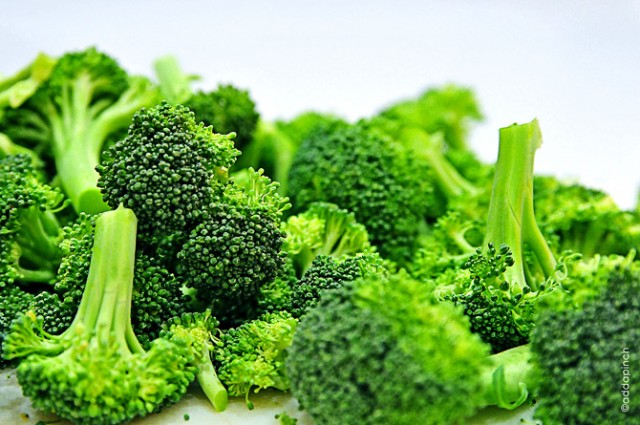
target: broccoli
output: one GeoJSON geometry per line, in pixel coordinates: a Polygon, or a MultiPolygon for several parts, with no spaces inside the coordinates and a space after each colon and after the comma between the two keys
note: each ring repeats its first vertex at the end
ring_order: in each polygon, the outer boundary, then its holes
{"type": "Polygon", "coordinates": [[[236,149],[244,152],[246,146],[250,144],[259,119],[259,114],[256,110],[256,107],[247,90],[243,90],[230,84],[219,84],[215,90],[206,92],[201,90],[194,93],[184,105],[193,111],[197,120],[202,122],[206,125],[212,127],[215,132],[225,134],[233,132],[237,135],[234,142],[236,149]]]}
{"type": "Polygon", "coordinates": [[[295,156],[289,174],[289,194],[296,213],[305,209],[313,202],[328,202],[352,212],[358,222],[365,226],[370,237],[371,244],[375,246],[383,257],[401,264],[409,260],[415,248],[418,236],[425,226],[424,220],[433,201],[426,169],[408,153],[398,148],[394,142],[376,132],[368,131],[364,125],[357,124],[342,128],[316,132],[302,143],[295,156]]]}
{"type": "Polygon", "coordinates": [[[382,274],[388,271],[389,267],[377,253],[364,253],[338,259],[328,255],[321,254],[316,257],[300,279],[292,286],[289,310],[294,317],[299,318],[305,314],[307,310],[316,305],[326,291],[338,289],[348,282],[364,277],[371,273],[382,274]]]}
{"type": "Polygon", "coordinates": [[[288,195],[288,173],[295,155],[302,142],[317,132],[329,131],[348,126],[347,122],[342,118],[332,114],[310,111],[306,111],[288,120],[281,119],[273,121],[259,120],[256,127],[252,140],[243,150],[243,154],[238,161],[238,167],[264,168],[266,173],[280,183],[280,193],[288,195]]]}
{"type": "Polygon", "coordinates": [[[636,267],[626,267],[613,274],[598,295],[584,303],[581,309],[568,309],[561,311],[543,311],[533,334],[531,344],[532,358],[540,385],[536,394],[539,401],[534,416],[546,425],[589,424],[611,424],[636,423],[640,415],[640,405],[629,396],[632,385],[629,375],[640,366],[637,353],[640,348],[640,330],[637,325],[640,321],[640,270],[636,267]]]}
{"type": "MultiPolygon", "coordinates": [[[[170,271],[162,260],[149,254],[137,247],[134,271],[131,320],[134,331],[143,348],[148,348],[151,341],[157,338],[165,321],[191,310],[190,299],[183,291],[184,283],[170,271]]],[[[54,287],[61,300],[63,306],[70,312],[75,313],[81,300],[90,269],[91,251],[94,241],[96,215],[81,214],[75,221],[64,228],[64,236],[60,246],[63,254],[54,287]]],[[[44,320],[45,326],[48,326],[48,321],[44,320]]]]}
{"type": "Polygon", "coordinates": [[[212,316],[210,311],[198,312],[186,313],[176,316],[164,324],[160,337],[170,340],[184,341],[191,348],[194,358],[194,364],[198,367],[196,376],[199,384],[203,391],[217,411],[224,411],[228,404],[228,394],[217,375],[215,368],[212,362],[212,355],[216,347],[222,344],[217,336],[219,322],[212,316]]]}
{"type": "Polygon", "coordinates": [[[40,52],[27,66],[10,76],[0,76],[0,117],[2,114],[2,110],[7,107],[16,108],[23,104],[29,97],[33,95],[40,85],[48,79],[56,63],[56,59],[40,52]]]}
{"type": "Polygon", "coordinates": [[[184,236],[195,226],[212,201],[214,194],[227,180],[227,171],[239,153],[233,146],[232,135],[214,134],[211,128],[197,123],[192,112],[182,105],[173,105],[163,102],[151,108],[143,108],[135,113],[126,138],[107,149],[97,170],[99,174],[98,186],[102,192],[105,202],[113,208],[121,203],[134,210],[140,221],[140,238],[143,245],[159,244],[166,239],[179,238],[174,243],[179,246],[184,240],[184,236]]]}
{"type": "Polygon", "coordinates": [[[429,89],[416,99],[400,101],[388,107],[365,122],[372,131],[382,132],[421,161],[430,172],[436,204],[428,212],[430,219],[437,218],[453,205],[460,203],[469,204],[471,200],[481,205],[489,186],[492,167],[482,164],[467,147],[468,124],[472,121],[481,119],[482,115],[470,89],[449,84],[439,88],[429,89]]]}
{"type": "Polygon", "coordinates": [[[302,276],[318,255],[326,255],[340,259],[346,256],[371,251],[371,246],[367,229],[361,224],[357,222],[353,213],[328,202],[314,202],[303,211],[288,218],[282,225],[282,229],[286,235],[283,249],[286,253],[298,277],[302,276]]]}
{"type": "Polygon", "coordinates": [[[232,132],[236,134],[234,141],[237,149],[243,151],[251,142],[260,117],[255,104],[248,91],[237,87],[232,84],[218,84],[215,90],[193,90],[191,86],[193,81],[198,80],[199,76],[186,74],[182,69],[176,57],[172,55],[167,55],[154,60],[154,68],[160,89],[165,100],[172,104],[181,104],[193,111],[198,122],[202,122],[207,126],[211,126],[216,133],[227,134],[232,132]]]}
{"type": "Polygon", "coordinates": [[[436,300],[429,285],[412,279],[407,274],[400,273],[383,277],[373,274],[345,285],[341,289],[327,292],[317,305],[301,318],[286,359],[286,368],[293,394],[317,425],[332,424],[441,424],[462,423],[482,407],[492,405],[511,409],[524,403],[533,387],[528,346],[523,346],[490,356],[489,347],[470,331],[468,321],[457,307],[436,300]]]}
{"type": "Polygon", "coordinates": [[[285,369],[286,349],[290,346],[299,321],[286,312],[279,312],[264,315],[224,332],[221,338],[221,345],[215,351],[215,358],[220,379],[227,387],[230,396],[244,396],[249,409],[253,409],[253,405],[249,399],[249,394],[252,389],[256,393],[263,389],[273,388],[283,391],[289,390],[289,381],[285,369]]]}
{"type": "Polygon", "coordinates": [[[536,216],[542,230],[555,246],[555,250],[560,252],[569,250],[581,254],[588,259],[596,254],[605,255],[613,254],[627,255],[630,250],[640,248],[640,218],[632,212],[620,209],[610,195],[600,190],[589,188],[578,183],[566,183],[552,177],[537,177],[534,181],[536,216]]]}
{"type": "Polygon", "coordinates": [[[82,51],[65,53],[57,61],[49,77],[24,104],[17,108],[5,111],[3,130],[14,142],[34,149],[41,154],[53,158],[56,176],[64,192],[77,212],[97,213],[108,209],[97,186],[98,175],[95,169],[100,161],[100,155],[106,139],[117,130],[128,125],[134,112],[157,101],[158,92],[146,78],[129,76],[113,58],[92,47],[82,51]]]}
{"type": "Polygon", "coordinates": [[[42,182],[39,171],[33,164],[29,156],[21,154],[8,156],[0,159],[0,232],[3,236],[0,242],[0,287],[11,285],[17,282],[51,283],[55,278],[61,255],[58,245],[62,236],[62,228],[55,214],[66,206],[65,199],[61,191],[42,182]]]}
{"type": "Polygon", "coordinates": [[[43,319],[30,311],[20,315],[13,323],[3,343],[3,354],[6,359],[21,359],[17,372],[17,377],[25,395],[30,398],[35,407],[69,420],[89,424],[117,424],[157,411],[162,407],[179,400],[195,377],[196,369],[189,347],[184,342],[159,339],[154,341],[148,351],[143,350],[133,331],[131,323],[131,303],[135,257],[137,219],[132,210],[122,207],[102,213],[96,220],[90,270],[85,289],[78,311],[70,327],[57,337],[43,331],[43,319]]]}
{"type": "Polygon", "coordinates": [[[184,284],[185,290],[194,300],[193,309],[211,308],[225,327],[246,320],[253,313],[260,287],[274,280],[285,263],[281,249],[283,235],[279,228],[282,215],[289,205],[288,200],[277,193],[277,185],[259,170],[248,169],[231,177],[228,171],[239,153],[233,146],[233,135],[214,134],[212,128],[196,123],[194,114],[187,107],[163,102],[153,108],[141,110],[135,114],[126,138],[107,149],[98,170],[100,174],[99,185],[108,204],[114,206],[120,203],[133,210],[141,220],[139,238],[141,249],[158,260],[184,284]]]}
{"type": "Polygon", "coordinates": [[[498,158],[495,167],[494,181],[483,231],[478,220],[453,210],[440,218],[438,230],[433,232],[431,241],[426,243],[419,260],[412,263],[411,272],[415,276],[438,284],[437,292],[440,297],[462,306],[471,323],[471,329],[479,334],[497,352],[526,343],[536,316],[536,304],[559,286],[563,277],[559,272],[560,266],[536,222],[533,207],[533,167],[535,153],[542,141],[537,119],[527,124],[514,125],[501,129],[498,158]]]}
{"type": "Polygon", "coordinates": [[[211,308],[224,326],[229,326],[250,318],[255,308],[261,287],[273,281],[284,267],[285,257],[282,247],[284,235],[280,228],[280,222],[283,211],[288,207],[288,200],[277,195],[277,185],[259,171],[249,170],[248,179],[241,184],[231,184],[204,210],[202,219],[193,229],[178,254],[178,275],[184,278],[187,287],[195,289],[198,301],[211,308]]]}

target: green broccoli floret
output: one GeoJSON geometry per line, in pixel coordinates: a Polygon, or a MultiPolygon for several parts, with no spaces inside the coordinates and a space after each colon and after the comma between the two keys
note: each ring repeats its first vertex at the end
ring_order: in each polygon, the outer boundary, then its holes
{"type": "Polygon", "coordinates": [[[478,239],[477,228],[473,228],[472,221],[449,215],[444,229],[455,229],[447,235],[455,251],[442,251],[442,259],[436,265],[419,271],[418,275],[427,276],[434,271],[441,274],[434,279],[441,285],[438,290],[440,297],[462,306],[471,323],[471,329],[481,335],[484,341],[492,345],[494,353],[526,343],[535,321],[537,303],[558,287],[561,276],[558,272],[558,263],[536,222],[533,207],[533,166],[535,153],[542,141],[538,124],[536,120],[526,124],[514,125],[501,129],[498,160],[495,166],[495,174],[481,246],[474,250],[471,243],[465,244],[467,235],[478,239]],[[443,273],[448,268],[454,272],[443,273]]]}
{"type": "Polygon", "coordinates": [[[164,102],[154,107],[138,111],[134,116],[126,138],[107,149],[102,162],[97,169],[100,175],[98,184],[108,205],[115,207],[121,203],[134,210],[140,221],[140,238],[142,243],[147,245],[157,243],[165,238],[178,237],[178,245],[184,241],[184,235],[191,231],[212,201],[214,194],[227,180],[227,171],[239,153],[233,146],[232,135],[214,134],[211,128],[197,123],[193,114],[188,108],[164,102]]]}
{"type": "Polygon", "coordinates": [[[25,395],[30,398],[35,407],[74,422],[89,424],[119,424],[140,416],[144,416],[180,399],[195,376],[196,371],[189,347],[182,342],[159,339],[153,342],[149,350],[144,351],[136,338],[131,325],[131,300],[133,289],[137,219],[130,209],[120,207],[115,210],[102,213],[96,220],[90,271],[78,311],[70,327],[58,336],[51,335],[43,330],[43,319],[30,312],[20,315],[13,323],[3,345],[3,354],[6,359],[21,359],[17,372],[17,377],[25,395]]]}
{"type": "Polygon", "coordinates": [[[487,199],[486,193],[490,184],[491,167],[481,163],[467,147],[467,135],[470,122],[481,119],[479,108],[470,89],[450,84],[442,87],[430,89],[417,98],[398,102],[388,107],[366,121],[368,126],[373,131],[379,131],[391,138],[423,163],[430,171],[436,205],[428,212],[431,219],[438,217],[457,202],[468,204],[473,199],[475,203],[487,199]]]}
{"type": "Polygon", "coordinates": [[[105,141],[114,132],[128,125],[134,112],[157,101],[157,91],[146,78],[129,76],[114,59],[94,48],[89,48],[83,51],[66,53],[59,58],[49,78],[38,89],[28,101],[19,108],[7,111],[5,132],[17,143],[27,146],[35,145],[54,159],[56,177],[77,212],[97,213],[108,209],[97,186],[98,176],[96,170],[105,141]]]}
{"type": "Polygon", "coordinates": [[[372,244],[376,246],[381,255],[400,264],[407,263],[415,248],[418,236],[424,227],[424,220],[430,207],[433,203],[427,170],[390,140],[366,129],[364,125],[353,125],[338,130],[317,132],[303,142],[296,154],[289,173],[289,188],[295,213],[302,211],[312,203],[317,201],[333,203],[353,213],[357,221],[366,227],[372,244]]]}
{"type": "Polygon", "coordinates": [[[280,183],[280,193],[288,195],[288,175],[294,157],[298,149],[305,139],[312,137],[316,132],[332,131],[338,128],[342,128],[348,125],[344,119],[332,114],[308,111],[295,116],[289,120],[277,120],[273,121],[259,120],[252,141],[243,150],[243,154],[238,161],[238,166],[243,167],[264,168],[266,173],[280,183]]]}
{"type": "Polygon", "coordinates": [[[16,286],[0,287],[0,369],[11,366],[15,363],[4,358],[2,354],[2,344],[6,334],[15,318],[23,311],[27,311],[33,301],[34,297],[33,293],[27,292],[16,286]]]}
{"type": "Polygon", "coordinates": [[[489,356],[489,347],[470,331],[468,321],[456,307],[436,300],[429,285],[411,279],[405,274],[394,274],[387,277],[372,275],[346,285],[340,290],[327,292],[316,307],[311,309],[301,318],[286,360],[286,369],[290,379],[292,392],[317,425],[342,424],[443,424],[462,423],[483,406],[494,405],[511,409],[524,403],[532,389],[529,385],[528,347],[524,346],[495,355],[489,356]]]}
{"type": "Polygon", "coordinates": [[[323,202],[314,202],[305,210],[288,218],[281,226],[286,236],[283,248],[291,262],[298,277],[302,276],[318,255],[326,255],[341,259],[346,256],[372,251],[367,230],[362,224],[357,222],[354,214],[331,203],[323,202]]]}
{"type": "Polygon", "coordinates": [[[469,152],[468,139],[469,128],[472,123],[483,119],[483,115],[472,89],[454,84],[446,84],[442,86],[431,88],[426,90],[416,98],[398,102],[384,109],[379,115],[389,118],[395,121],[400,121],[406,125],[421,129],[428,134],[441,133],[449,150],[469,152]]]}
{"type": "Polygon", "coordinates": [[[197,91],[183,104],[194,112],[197,121],[213,128],[215,133],[227,134],[232,132],[236,134],[234,141],[235,147],[242,152],[251,143],[259,118],[255,104],[248,91],[239,88],[231,84],[219,84],[214,91],[197,91]]]}
{"type": "Polygon", "coordinates": [[[343,258],[337,258],[327,255],[321,254],[316,257],[300,279],[292,287],[290,306],[288,310],[294,317],[299,318],[305,314],[307,310],[315,306],[326,291],[338,289],[347,283],[371,274],[383,274],[389,270],[383,259],[376,253],[361,253],[343,258]]]}
{"type": "MultiPolygon", "coordinates": [[[[172,104],[181,104],[193,111],[197,121],[212,127],[215,133],[227,134],[232,132],[236,134],[234,141],[236,148],[243,152],[246,146],[251,143],[259,118],[255,103],[248,91],[229,83],[225,84],[218,84],[215,90],[193,90],[192,82],[201,78],[197,75],[187,74],[181,67],[177,57],[169,55],[157,58],[154,62],[154,68],[164,100],[172,104]]],[[[253,164],[246,164],[243,168],[251,166],[253,164]]]]}
{"type": "Polygon", "coordinates": [[[228,394],[217,375],[212,359],[213,352],[221,343],[217,336],[219,322],[212,316],[210,310],[202,312],[185,313],[175,317],[165,323],[160,337],[170,340],[182,341],[191,349],[197,369],[196,377],[201,388],[217,411],[222,411],[226,409],[228,402],[228,394]]]}
{"type": "Polygon", "coordinates": [[[58,245],[62,236],[62,228],[55,214],[65,207],[65,199],[61,192],[42,182],[39,171],[32,163],[30,157],[25,155],[13,155],[0,159],[0,235],[0,287],[11,285],[17,282],[51,283],[55,278],[61,255],[58,245]]]}
{"type": "Polygon", "coordinates": [[[640,218],[632,212],[620,209],[610,195],[600,190],[589,188],[578,183],[566,183],[552,177],[537,177],[534,181],[536,216],[543,232],[554,244],[554,248],[559,252],[571,250],[588,258],[596,254],[605,255],[613,254],[626,255],[632,250],[640,248],[640,218]]]}
{"type": "Polygon", "coordinates": [[[249,399],[250,390],[256,393],[263,389],[273,388],[283,391],[289,390],[289,381],[285,369],[286,349],[290,346],[299,321],[286,312],[279,312],[265,315],[224,332],[221,338],[221,346],[216,349],[215,358],[220,379],[227,387],[230,396],[240,396],[245,397],[248,408],[253,410],[253,405],[249,399]]]}
{"type": "MultiPolygon", "coordinates": [[[[133,329],[143,347],[148,348],[151,341],[157,338],[164,322],[191,309],[190,300],[183,291],[184,283],[169,270],[163,261],[138,248],[136,253],[132,299],[132,323],[133,329]]],[[[90,269],[91,251],[94,241],[96,215],[80,214],[75,221],[64,228],[64,236],[60,246],[63,253],[55,284],[55,290],[67,310],[75,314],[83,294],[90,269]]],[[[45,317],[45,326],[50,326],[45,317]]]]}
{"type": "Polygon", "coordinates": [[[32,96],[40,85],[48,79],[56,63],[56,59],[40,52],[29,64],[12,75],[8,76],[0,76],[0,118],[3,109],[7,107],[16,108],[23,104],[28,98],[32,96]]]}
{"type": "Polygon", "coordinates": [[[187,286],[197,291],[197,299],[216,312],[216,317],[226,326],[235,324],[250,317],[256,303],[261,287],[273,281],[284,267],[285,255],[281,250],[284,237],[280,227],[282,213],[288,206],[288,200],[277,195],[277,185],[259,171],[249,170],[248,178],[236,186],[233,181],[218,198],[212,201],[178,253],[178,275],[184,278],[187,286]]]}
{"type": "Polygon", "coordinates": [[[635,423],[640,416],[640,404],[633,401],[633,371],[640,367],[637,354],[640,349],[640,297],[640,273],[636,270],[623,269],[614,274],[596,297],[584,303],[582,309],[547,312],[543,313],[532,335],[531,349],[540,384],[536,397],[540,400],[533,416],[547,425],[584,424],[612,424],[635,423]]]}

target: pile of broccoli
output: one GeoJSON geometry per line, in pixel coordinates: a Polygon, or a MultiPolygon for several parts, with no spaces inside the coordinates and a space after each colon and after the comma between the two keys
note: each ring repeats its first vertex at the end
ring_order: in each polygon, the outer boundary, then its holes
{"type": "MultiPolygon", "coordinates": [[[[538,120],[501,127],[495,163],[482,162],[470,148],[469,133],[484,115],[472,89],[453,84],[434,87],[354,121],[326,112],[308,110],[288,119],[266,120],[248,90],[224,81],[211,90],[193,88],[198,76],[182,69],[175,55],[157,58],[153,76],[130,75],[111,55],[92,47],[55,56],[40,54],[16,73],[0,79],[0,368],[15,368],[18,382],[35,408],[78,424],[119,424],[157,412],[179,401],[197,383],[217,415],[236,399],[252,410],[255,392],[289,392],[317,425],[462,424],[484,409],[512,410],[530,407],[542,425],[631,423],[640,413],[625,379],[638,367],[640,308],[640,209],[622,210],[606,192],[535,172],[534,162],[543,137],[538,120]]],[[[296,423],[290,412],[277,416],[282,423],[296,423]]]]}

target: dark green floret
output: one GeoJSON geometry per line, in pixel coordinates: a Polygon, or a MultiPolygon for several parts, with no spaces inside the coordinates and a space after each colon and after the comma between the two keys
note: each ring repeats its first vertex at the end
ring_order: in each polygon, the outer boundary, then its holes
{"type": "Polygon", "coordinates": [[[640,367],[638,352],[640,348],[640,297],[640,275],[637,267],[634,269],[624,269],[614,274],[597,297],[585,302],[582,309],[547,313],[542,315],[532,335],[531,348],[539,375],[540,388],[536,395],[539,400],[534,416],[546,425],[589,424],[630,424],[640,417],[640,405],[633,402],[633,371],[640,367]],[[625,403],[628,411],[621,410],[625,403]]]}
{"type": "Polygon", "coordinates": [[[122,204],[134,210],[140,221],[140,235],[141,239],[164,238],[189,231],[196,224],[211,201],[215,190],[225,179],[226,171],[234,162],[239,152],[233,148],[232,135],[213,134],[211,128],[197,123],[192,112],[184,106],[163,103],[152,108],[139,110],[134,116],[126,138],[108,149],[98,170],[100,176],[99,185],[106,203],[112,207],[122,204]]]}
{"type": "Polygon", "coordinates": [[[353,213],[357,221],[365,226],[371,239],[371,243],[377,247],[382,256],[400,263],[406,262],[412,254],[419,234],[424,226],[424,219],[432,202],[427,170],[390,140],[374,132],[369,132],[363,125],[353,125],[331,131],[317,132],[302,143],[295,156],[289,174],[289,192],[296,212],[302,211],[312,203],[320,201],[332,203],[353,213]]]}
{"type": "Polygon", "coordinates": [[[255,103],[247,90],[243,90],[231,84],[220,84],[215,90],[206,92],[201,90],[194,93],[184,105],[193,111],[198,122],[202,122],[207,126],[212,126],[214,133],[227,134],[233,132],[237,134],[234,140],[236,148],[243,152],[246,146],[251,143],[259,118],[255,103]]]}
{"type": "Polygon", "coordinates": [[[432,287],[401,274],[387,277],[371,276],[357,280],[339,290],[327,292],[315,308],[310,309],[301,319],[287,358],[286,365],[292,392],[317,425],[418,424],[444,424],[461,423],[487,404],[513,409],[528,398],[527,386],[529,381],[528,346],[489,356],[489,347],[470,331],[466,317],[452,304],[438,302],[432,295],[432,287]]]}

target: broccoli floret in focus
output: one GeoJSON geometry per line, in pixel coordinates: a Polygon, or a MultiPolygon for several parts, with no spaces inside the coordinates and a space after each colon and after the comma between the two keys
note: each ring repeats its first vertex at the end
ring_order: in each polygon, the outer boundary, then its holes
{"type": "Polygon", "coordinates": [[[89,274],[78,312],[69,328],[56,337],[43,331],[43,320],[30,311],[20,315],[13,323],[3,345],[3,354],[6,359],[21,359],[17,372],[17,377],[25,395],[30,398],[34,407],[72,421],[87,424],[119,424],[140,416],[144,416],[180,399],[196,376],[189,348],[183,343],[159,339],[153,342],[149,350],[144,351],[136,338],[131,325],[131,303],[135,257],[137,219],[130,209],[120,207],[115,210],[102,213],[97,219],[89,274]]]}
{"type": "Polygon", "coordinates": [[[263,389],[273,388],[283,391],[289,390],[289,381],[285,369],[286,349],[290,346],[299,321],[286,312],[278,312],[265,315],[224,332],[221,338],[221,345],[214,351],[220,379],[227,387],[230,396],[245,397],[248,408],[253,410],[253,405],[249,399],[250,390],[256,393],[263,389]]]}

